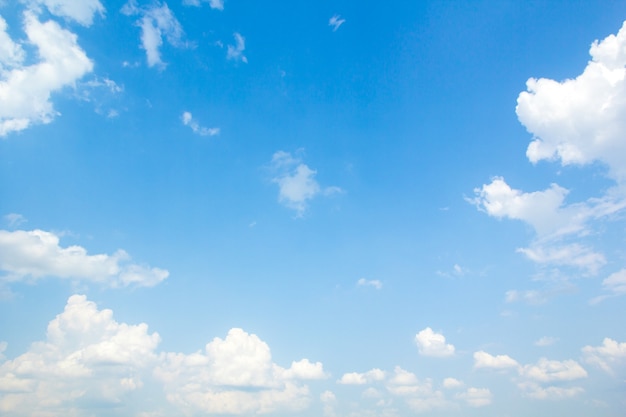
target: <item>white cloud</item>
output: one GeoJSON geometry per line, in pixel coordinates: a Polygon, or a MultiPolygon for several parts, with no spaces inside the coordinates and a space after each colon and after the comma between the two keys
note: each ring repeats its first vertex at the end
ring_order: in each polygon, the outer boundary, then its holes
{"type": "Polygon", "coordinates": [[[333,31],[336,31],[345,21],[345,19],[343,19],[338,15],[334,15],[329,19],[329,23],[327,24],[332,27],[333,31]]]}
{"type": "Polygon", "coordinates": [[[538,79],[530,78],[527,83],[528,91],[520,93],[516,110],[519,120],[533,136],[534,140],[530,144],[527,150],[528,159],[534,163],[543,160],[560,160],[562,165],[577,164],[588,164],[594,161],[599,161],[607,165],[611,177],[621,183],[626,177],[626,143],[623,139],[626,129],[626,101],[623,92],[626,87],[626,22],[616,35],[611,35],[601,41],[595,41],[590,48],[591,59],[580,76],[560,82],[544,78],[538,79]]]}
{"type": "Polygon", "coordinates": [[[557,400],[571,398],[576,396],[584,392],[584,389],[580,387],[561,387],[555,386],[543,387],[536,383],[527,381],[518,384],[519,387],[528,397],[541,400],[557,400]]]}
{"type": "Polygon", "coordinates": [[[7,32],[8,26],[5,20],[0,15],[0,71],[4,70],[7,68],[12,68],[21,65],[25,57],[25,53],[21,45],[13,41],[7,32]]]}
{"type": "Polygon", "coordinates": [[[534,345],[540,347],[545,347],[550,346],[554,344],[558,341],[558,338],[546,336],[542,337],[536,341],[535,341],[534,345]]]}
{"type": "Polygon", "coordinates": [[[104,16],[105,10],[99,0],[82,0],[78,1],[74,0],[21,0],[28,3],[30,7],[35,8],[38,6],[45,6],[53,15],[76,21],[83,26],[91,26],[95,14],[99,14],[100,16],[104,16]]]}
{"type": "Polygon", "coordinates": [[[382,289],[383,285],[381,281],[379,280],[368,280],[364,278],[362,278],[357,281],[357,286],[369,286],[373,287],[378,290],[382,289]]]}
{"type": "Polygon", "coordinates": [[[192,6],[198,7],[201,6],[201,3],[208,3],[211,9],[223,10],[224,8],[224,1],[222,0],[183,0],[183,5],[192,6]]]}
{"type": "Polygon", "coordinates": [[[429,326],[416,334],[415,339],[420,354],[425,356],[440,357],[446,357],[454,355],[455,351],[455,347],[451,344],[446,344],[446,340],[443,334],[435,333],[429,326]]]}
{"type": "MultiPolygon", "coordinates": [[[[24,30],[30,43],[37,49],[39,61],[31,65],[21,65],[24,58],[23,50],[9,39],[4,29],[0,33],[0,58],[2,66],[0,73],[0,136],[5,136],[9,133],[24,130],[34,123],[50,123],[57,114],[50,100],[51,94],[64,88],[74,86],[75,82],[93,70],[93,64],[82,49],[78,46],[76,35],[60,27],[56,22],[49,21],[42,24],[32,12],[24,12],[24,30]]],[[[0,27],[6,24],[2,19],[0,27]]]]}
{"type": "Polygon", "coordinates": [[[540,291],[532,290],[523,291],[517,290],[508,290],[505,295],[505,302],[510,303],[519,301],[523,301],[529,304],[534,305],[544,304],[547,300],[546,294],[540,291]]]}
{"type": "Polygon", "coordinates": [[[600,368],[609,373],[614,373],[616,366],[626,362],[626,342],[620,343],[610,338],[604,338],[602,346],[587,346],[583,347],[582,351],[584,355],[584,361],[591,364],[599,366],[600,368]]]}
{"type": "Polygon", "coordinates": [[[444,408],[448,406],[442,391],[434,390],[432,382],[429,378],[421,382],[414,374],[399,367],[394,368],[394,375],[386,382],[386,388],[392,395],[401,397],[414,412],[419,413],[426,412],[435,409],[444,408]]]}
{"type": "Polygon", "coordinates": [[[508,355],[498,355],[494,356],[486,352],[482,351],[474,352],[473,356],[475,361],[474,366],[476,368],[507,369],[514,368],[519,368],[520,364],[508,355]]]}
{"type": "MultiPolygon", "coordinates": [[[[69,298],[63,312],[49,323],[45,340],[33,343],[27,351],[11,360],[4,361],[2,353],[7,343],[0,343],[0,414],[19,417],[34,416],[85,416],[98,415],[102,407],[115,407],[115,413],[122,415],[155,416],[171,415],[159,404],[154,404],[154,392],[144,386],[155,387],[155,383],[163,386],[166,400],[176,407],[177,411],[186,415],[199,414],[260,414],[276,411],[296,411],[305,408],[311,400],[308,388],[302,381],[327,377],[320,362],[313,363],[306,359],[292,362],[291,368],[283,368],[272,362],[269,347],[256,336],[239,329],[231,329],[225,339],[216,338],[206,345],[205,351],[188,354],[155,351],[161,341],[158,333],[149,333],[147,324],[132,325],[115,321],[111,310],[98,308],[83,295],[74,295],[69,298]]],[[[332,401],[332,392],[322,397],[332,401]]]]}
{"type": "Polygon", "coordinates": [[[246,63],[248,62],[246,56],[242,54],[245,49],[245,39],[242,35],[238,33],[234,33],[235,45],[228,45],[227,50],[227,59],[236,61],[240,61],[246,63]]]}
{"type": "Polygon", "coordinates": [[[4,216],[3,216],[8,226],[12,228],[20,226],[22,224],[27,222],[27,220],[23,215],[15,213],[10,213],[4,216]]]}
{"type": "Polygon", "coordinates": [[[182,115],[181,118],[182,121],[185,126],[189,126],[192,130],[195,133],[202,136],[214,136],[219,134],[220,130],[219,128],[207,128],[199,125],[195,119],[194,121],[192,114],[186,110],[182,115]]]}
{"type": "Polygon", "coordinates": [[[279,185],[279,202],[287,207],[296,211],[296,217],[302,217],[307,207],[307,202],[321,193],[327,195],[342,191],[337,187],[327,187],[323,189],[315,179],[317,171],[313,170],[303,163],[300,158],[292,156],[290,152],[278,151],[273,155],[270,167],[275,173],[275,177],[271,181],[279,185]]]}
{"type": "Polygon", "coordinates": [[[157,360],[155,350],[161,339],[157,333],[150,334],[146,324],[132,325],[115,322],[111,310],[98,310],[95,304],[81,295],[74,295],[69,298],[63,312],[48,324],[46,340],[33,343],[27,352],[0,365],[0,391],[5,392],[0,398],[0,413],[13,416],[26,416],[39,415],[44,416],[79,415],[77,409],[95,405],[120,406],[128,395],[143,385],[144,370],[157,360]]]}
{"type": "Polygon", "coordinates": [[[153,286],[167,278],[169,274],[166,270],[128,263],[130,257],[123,251],[118,251],[112,255],[103,254],[89,255],[83,247],[77,246],[61,247],[59,236],[53,233],[40,230],[25,231],[21,230],[12,231],[0,230],[0,269],[6,273],[3,279],[10,281],[37,279],[50,276],[66,279],[90,281],[104,284],[113,287],[118,287],[131,285],[142,286],[153,286]]]}
{"type": "MultiPolygon", "coordinates": [[[[593,43],[590,49],[591,58],[581,75],[562,81],[530,78],[527,83],[527,91],[520,93],[516,109],[519,120],[533,136],[526,153],[530,162],[536,163],[542,160],[559,161],[561,165],[584,165],[599,163],[608,169],[602,172],[617,183],[600,197],[566,205],[565,200],[568,190],[554,183],[546,190],[527,193],[510,188],[502,178],[497,177],[491,183],[475,190],[476,198],[471,200],[478,208],[495,217],[521,220],[532,226],[538,235],[531,247],[519,250],[530,259],[544,266],[578,268],[594,275],[607,262],[604,256],[581,242],[571,242],[593,233],[594,220],[608,217],[626,208],[626,144],[623,140],[626,130],[626,21],[617,34],[593,43]],[[561,242],[566,237],[573,241],[561,242]]],[[[599,302],[605,296],[590,301],[599,302]]]]}
{"type": "Polygon", "coordinates": [[[177,47],[182,45],[181,40],[183,33],[182,27],[166,3],[160,4],[158,2],[151,6],[146,8],[140,8],[136,6],[135,2],[131,0],[122,9],[122,13],[129,15],[140,15],[141,17],[137,24],[141,29],[141,37],[142,47],[146,52],[147,62],[150,67],[158,66],[162,69],[165,65],[161,58],[160,49],[163,43],[163,37],[165,37],[170,45],[177,47]]]}
{"type": "Polygon", "coordinates": [[[380,381],[384,380],[386,375],[385,372],[377,368],[371,370],[364,373],[356,373],[358,372],[347,373],[342,376],[340,380],[336,381],[340,384],[349,385],[362,385],[376,381],[380,381]]]}
{"type": "Polygon", "coordinates": [[[549,360],[545,358],[541,358],[535,365],[527,365],[520,369],[520,374],[528,378],[542,383],[558,381],[569,381],[588,377],[584,368],[577,362],[573,360],[558,361],[554,360],[549,360]]]}
{"type": "Polygon", "coordinates": [[[469,406],[474,407],[482,407],[491,404],[493,396],[490,390],[486,388],[479,388],[469,387],[464,393],[457,394],[456,398],[464,400],[469,406]]]}
{"type": "Polygon", "coordinates": [[[320,363],[312,364],[306,359],[293,363],[289,370],[272,363],[269,346],[256,336],[236,328],[230,330],[225,339],[217,338],[206,345],[205,353],[198,352],[187,355],[180,353],[167,353],[163,358],[162,363],[155,371],[155,375],[164,385],[168,401],[186,413],[223,414],[253,414],[277,411],[296,411],[307,407],[310,401],[309,388],[298,381],[304,379],[318,379],[326,377],[320,363]]]}
{"type": "Polygon", "coordinates": [[[590,248],[577,243],[566,245],[543,246],[537,245],[535,247],[523,248],[519,248],[518,252],[522,253],[531,260],[539,264],[561,266],[575,267],[586,271],[591,274],[597,274],[600,268],[606,264],[606,260],[603,254],[595,252],[590,248]]]}
{"type": "Polygon", "coordinates": [[[615,295],[626,295],[626,269],[621,269],[621,270],[610,275],[610,276],[603,280],[602,285],[605,290],[609,291],[615,295]]]}
{"type": "Polygon", "coordinates": [[[499,370],[514,369],[523,380],[516,385],[528,396],[537,399],[558,399],[572,397],[584,391],[579,387],[564,387],[563,384],[587,377],[587,372],[578,362],[571,360],[558,361],[540,358],[537,363],[523,366],[507,355],[500,355],[494,356],[482,351],[474,352],[475,368],[489,368],[499,370]],[[559,385],[544,386],[555,382],[559,385]]]}
{"type": "Polygon", "coordinates": [[[450,377],[443,379],[443,387],[447,389],[452,389],[459,388],[465,385],[462,381],[461,381],[451,377],[450,377]]]}

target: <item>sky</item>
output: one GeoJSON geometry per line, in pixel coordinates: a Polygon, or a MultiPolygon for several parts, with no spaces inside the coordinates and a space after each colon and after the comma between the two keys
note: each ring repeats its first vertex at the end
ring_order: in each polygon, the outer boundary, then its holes
{"type": "Polygon", "coordinates": [[[131,417],[255,416],[336,417],[474,416],[488,417],[577,416],[622,417],[626,404],[626,63],[626,3],[615,1],[364,1],[138,0],[0,0],[0,416],[131,417]]]}

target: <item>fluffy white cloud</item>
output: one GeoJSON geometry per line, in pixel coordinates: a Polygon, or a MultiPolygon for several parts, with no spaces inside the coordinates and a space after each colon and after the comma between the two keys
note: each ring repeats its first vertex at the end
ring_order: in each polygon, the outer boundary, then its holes
{"type": "Polygon", "coordinates": [[[165,37],[170,45],[178,47],[182,45],[181,40],[183,33],[182,27],[166,3],[161,4],[157,2],[151,6],[144,8],[139,8],[134,1],[130,0],[122,9],[122,13],[129,15],[140,15],[141,17],[137,23],[141,30],[141,37],[142,47],[146,52],[147,62],[150,67],[156,66],[163,68],[165,65],[161,58],[160,49],[163,43],[163,37],[165,37]]]}
{"type": "Polygon", "coordinates": [[[308,406],[310,399],[308,387],[298,382],[303,379],[319,379],[325,377],[321,363],[312,364],[306,359],[293,363],[287,370],[273,363],[268,345],[255,335],[247,333],[240,329],[231,329],[225,339],[216,338],[206,346],[205,353],[199,352],[187,355],[179,353],[165,353],[162,363],[155,371],[155,376],[163,382],[168,401],[186,412],[193,413],[224,414],[248,414],[265,413],[280,410],[300,410],[308,406]]]}
{"type": "Polygon", "coordinates": [[[613,373],[617,365],[624,363],[626,363],[626,342],[620,343],[610,338],[604,338],[602,346],[586,346],[582,349],[585,362],[599,366],[600,368],[609,373],[613,373]]]}
{"type": "Polygon", "coordinates": [[[371,370],[364,373],[359,373],[355,372],[349,373],[344,374],[341,379],[337,381],[339,384],[350,385],[362,385],[376,381],[380,381],[384,380],[386,375],[385,372],[377,368],[371,370]]]}
{"type": "Polygon", "coordinates": [[[248,62],[246,56],[242,54],[245,49],[245,39],[242,35],[238,33],[234,33],[235,45],[228,45],[227,50],[227,59],[236,61],[240,61],[246,63],[248,62]]]}
{"type": "Polygon", "coordinates": [[[45,6],[51,14],[68,19],[73,20],[84,26],[89,26],[92,24],[95,13],[104,16],[105,10],[99,0],[82,0],[78,1],[74,0],[21,0],[27,3],[30,7],[35,8],[41,6],[45,6]]]}
{"type": "Polygon", "coordinates": [[[277,151],[272,158],[270,169],[276,174],[271,181],[279,185],[279,202],[292,209],[297,212],[296,217],[302,217],[307,207],[307,202],[321,193],[325,195],[333,194],[341,191],[340,187],[327,187],[323,189],[315,179],[316,171],[311,169],[298,158],[291,155],[291,153],[281,151],[277,151]]]}
{"type": "Polygon", "coordinates": [[[210,8],[219,10],[223,10],[224,8],[224,4],[223,0],[183,0],[183,4],[189,6],[193,6],[197,7],[201,6],[201,3],[209,3],[210,8]]]}
{"type": "Polygon", "coordinates": [[[82,280],[101,283],[113,287],[118,287],[131,285],[142,286],[153,286],[167,278],[170,273],[166,270],[127,263],[130,258],[124,251],[118,251],[112,255],[103,254],[89,255],[83,247],[77,246],[61,247],[59,236],[53,233],[40,230],[26,231],[22,230],[10,231],[0,230],[0,269],[6,273],[2,279],[10,281],[36,279],[51,276],[65,279],[82,280]]]}
{"type": "Polygon", "coordinates": [[[357,281],[357,286],[369,286],[373,287],[378,290],[382,289],[383,285],[381,281],[379,280],[368,280],[364,278],[362,278],[357,281]]]}
{"type": "Polygon", "coordinates": [[[472,407],[482,407],[491,404],[493,396],[490,390],[486,388],[478,388],[470,387],[464,393],[457,394],[456,398],[462,399],[469,405],[472,407]]]}
{"type": "Polygon", "coordinates": [[[327,24],[332,27],[333,31],[336,31],[344,22],[345,24],[345,19],[343,19],[338,15],[334,15],[329,19],[329,23],[327,24]]]}
{"type": "Polygon", "coordinates": [[[219,128],[207,128],[199,125],[195,119],[194,121],[192,114],[186,110],[182,115],[181,118],[182,121],[185,126],[189,126],[193,132],[202,136],[214,136],[219,134],[220,130],[219,128]]]}
{"type": "Polygon", "coordinates": [[[519,368],[519,363],[508,355],[498,355],[494,356],[486,352],[482,351],[479,351],[474,353],[473,357],[475,362],[474,365],[475,368],[483,368],[502,369],[519,368]]]}
{"type": "Polygon", "coordinates": [[[465,384],[461,381],[451,377],[449,377],[444,379],[442,384],[444,388],[449,389],[461,388],[465,384]]]}
{"type": "MultiPolygon", "coordinates": [[[[98,308],[83,295],[74,295],[69,298],[63,312],[49,323],[45,340],[33,343],[26,352],[10,360],[4,360],[2,354],[7,344],[0,341],[0,414],[13,416],[82,417],[95,415],[104,407],[114,407],[118,415],[157,416],[171,415],[162,404],[154,404],[154,393],[150,390],[162,383],[168,401],[185,415],[197,414],[260,414],[275,411],[295,411],[306,407],[310,401],[309,389],[301,381],[326,378],[322,364],[304,359],[292,362],[291,367],[283,368],[272,362],[269,347],[255,335],[247,333],[240,329],[231,329],[225,339],[216,338],[206,345],[205,351],[188,354],[156,352],[161,339],[157,333],[149,333],[147,324],[132,325],[115,321],[111,310],[98,308]]],[[[323,397],[330,401],[332,393],[323,397]]]]}
{"type": "Polygon", "coordinates": [[[50,123],[57,114],[50,100],[51,94],[64,88],[74,86],[76,81],[92,70],[93,64],[82,49],[78,46],[76,35],[60,27],[58,23],[51,21],[41,23],[33,12],[27,11],[24,15],[24,29],[29,43],[37,49],[39,61],[30,65],[23,65],[24,55],[22,48],[10,40],[6,32],[6,22],[0,20],[0,101],[0,136],[5,136],[9,133],[24,130],[34,123],[50,123]]]}
{"type": "Polygon", "coordinates": [[[561,165],[583,165],[598,162],[607,168],[606,175],[617,183],[600,197],[577,203],[565,204],[568,190],[554,183],[546,190],[526,193],[512,188],[500,177],[475,190],[476,198],[469,200],[491,216],[521,220],[532,226],[538,237],[528,248],[520,249],[529,259],[544,266],[578,268],[594,275],[607,262],[604,255],[578,241],[592,232],[593,220],[603,218],[623,210],[626,206],[625,194],[626,166],[626,143],[623,139],[626,133],[626,21],[617,34],[593,43],[590,50],[591,59],[581,75],[561,82],[544,78],[527,80],[527,91],[520,93],[516,110],[519,120],[533,136],[526,153],[532,164],[542,160],[560,161],[561,165]],[[571,242],[561,242],[566,236],[571,242]]]}
{"type": "Polygon", "coordinates": [[[440,357],[446,357],[454,355],[455,351],[455,347],[451,344],[446,344],[446,340],[443,334],[435,333],[429,326],[416,334],[415,339],[420,354],[425,356],[440,357]]]}
{"type": "Polygon", "coordinates": [[[149,334],[147,324],[131,325],[115,322],[111,310],[98,310],[96,305],[81,295],[74,295],[69,298],[63,312],[48,324],[46,340],[33,343],[27,352],[0,365],[0,414],[15,416],[52,416],[85,415],[76,410],[93,406],[122,406],[124,399],[133,391],[141,387],[144,370],[157,360],[155,350],[160,341],[158,333],[149,334]]]}
{"type": "Polygon", "coordinates": [[[577,362],[573,360],[558,361],[554,360],[549,360],[545,358],[541,358],[535,365],[527,365],[520,369],[520,374],[528,378],[541,383],[560,381],[569,381],[588,377],[584,368],[577,362]]]}
{"type": "Polygon", "coordinates": [[[611,35],[601,41],[595,41],[590,48],[591,59],[579,77],[561,82],[548,79],[530,79],[527,83],[528,91],[519,95],[516,111],[520,121],[534,137],[526,152],[529,160],[534,163],[544,159],[551,160],[559,159],[563,165],[574,164],[587,164],[597,160],[609,166],[609,176],[621,182],[626,178],[626,143],[623,139],[626,129],[626,34],[626,22],[616,35],[611,35]]]}

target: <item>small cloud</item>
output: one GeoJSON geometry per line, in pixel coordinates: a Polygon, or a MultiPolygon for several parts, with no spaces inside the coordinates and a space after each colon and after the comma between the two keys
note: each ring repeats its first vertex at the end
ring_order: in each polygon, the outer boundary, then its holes
{"type": "Polygon", "coordinates": [[[15,213],[10,213],[4,216],[3,216],[6,223],[7,223],[8,227],[13,228],[18,227],[22,224],[27,222],[27,220],[23,215],[15,213]]]}
{"type": "Polygon", "coordinates": [[[336,31],[345,21],[345,19],[343,19],[339,16],[341,15],[334,15],[329,19],[329,23],[328,23],[333,29],[333,31],[336,31]]]}
{"type": "Polygon", "coordinates": [[[235,32],[234,35],[235,41],[235,45],[228,45],[227,50],[227,59],[229,60],[240,61],[245,63],[249,63],[245,55],[242,54],[245,49],[245,38],[239,33],[235,32]]]}
{"type": "Polygon", "coordinates": [[[464,383],[461,381],[451,377],[450,377],[443,379],[443,387],[447,389],[454,389],[459,388],[464,386],[464,383]]]}
{"type": "Polygon", "coordinates": [[[455,347],[451,344],[446,344],[446,340],[443,334],[435,333],[429,326],[416,334],[415,339],[420,354],[424,356],[439,357],[446,357],[454,355],[455,351],[455,347]]]}
{"type": "Polygon", "coordinates": [[[208,128],[200,126],[193,118],[192,114],[186,110],[181,116],[181,120],[185,126],[189,126],[193,132],[202,136],[214,136],[220,133],[220,128],[208,128]]]}
{"type": "Polygon", "coordinates": [[[200,7],[202,2],[203,3],[209,3],[210,8],[220,10],[220,11],[224,9],[224,1],[222,0],[183,0],[183,5],[187,6],[200,7]]]}
{"type": "Polygon", "coordinates": [[[378,290],[382,289],[383,285],[381,281],[377,280],[367,280],[363,278],[362,278],[358,280],[357,285],[358,286],[369,286],[373,287],[378,290]]]}
{"type": "Polygon", "coordinates": [[[558,338],[545,336],[543,337],[542,337],[536,341],[535,341],[534,345],[540,347],[545,347],[550,346],[554,344],[558,341],[558,338]]]}
{"type": "Polygon", "coordinates": [[[342,189],[333,186],[322,188],[315,178],[317,171],[313,170],[307,165],[303,163],[299,157],[295,156],[288,152],[278,151],[273,154],[270,168],[276,173],[272,181],[279,185],[279,202],[297,212],[296,217],[302,217],[307,207],[307,202],[320,194],[325,195],[335,194],[342,189]]]}

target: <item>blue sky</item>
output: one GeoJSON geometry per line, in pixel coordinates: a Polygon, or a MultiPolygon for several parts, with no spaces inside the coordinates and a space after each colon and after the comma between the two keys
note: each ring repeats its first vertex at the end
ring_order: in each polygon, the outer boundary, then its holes
{"type": "Polygon", "coordinates": [[[626,386],[626,253],[624,249],[626,198],[626,4],[618,2],[421,1],[417,2],[258,2],[235,0],[118,1],[0,0],[0,414],[10,416],[134,416],[138,417],[231,415],[322,416],[622,416],[626,386]]]}

